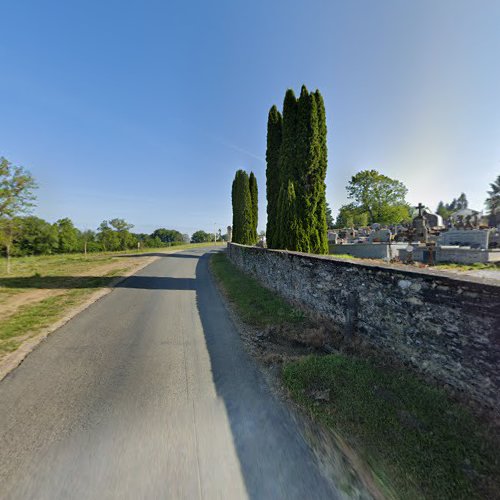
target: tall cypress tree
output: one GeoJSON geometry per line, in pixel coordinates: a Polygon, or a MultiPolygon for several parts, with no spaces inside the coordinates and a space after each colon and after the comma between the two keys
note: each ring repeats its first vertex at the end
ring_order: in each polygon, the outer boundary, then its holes
{"type": "Polygon", "coordinates": [[[267,139],[266,160],[267,164],[266,171],[267,218],[266,237],[268,248],[277,248],[277,241],[276,236],[277,228],[278,206],[278,200],[280,188],[280,175],[279,166],[280,150],[282,139],[282,116],[274,104],[269,111],[267,129],[267,139]]]}
{"type": "Polygon", "coordinates": [[[320,144],[318,191],[319,189],[316,219],[318,227],[319,242],[319,246],[316,250],[316,253],[324,254],[329,252],[327,230],[328,228],[326,214],[327,207],[326,196],[326,177],[328,160],[327,157],[327,136],[326,113],[323,97],[317,89],[315,95],[318,113],[318,124],[320,144]]]}
{"type": "Polygon", "coordinates": [[[235,175],[232,187],[233,224],[233,242],[248,245],[254,244],[253,233],[253,222],[252,203],[249,185],[249,178],[246,172],[242,170],[238,170],[235,175]]]}
{"type": "Polygon", "coordinates": [[[275,247],[293,249],[293,241],[297,238],[290,234],[291,226],[296,228],[295,219],[295,203],[286,202],[291,191],[295,192],[295,186],[289,186],[289,181],[294,182],[294,174],[296,170],[296,136],[298,103],[293,90],[288,89],[285,95],[283,109],[282,141],[281,142],[279,158],[279,182],[280,186],[277,219],[276,220],[276,236],[275,247]],[[289,212],[293,209],[293,213],[289,212]]]}
{"type": "Polygon", "coordinates": [[[250,172],[249,181],[249,188],[251,200],[252,218],[252,242],[253,244],[257,243],[258,239],[257,229],[258,223],[258,190],[257,181],[255,176],[253,172],[250,172]]]}

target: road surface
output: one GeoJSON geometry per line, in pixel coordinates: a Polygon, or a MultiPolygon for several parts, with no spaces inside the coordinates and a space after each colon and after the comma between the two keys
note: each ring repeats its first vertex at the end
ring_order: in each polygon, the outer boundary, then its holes
{"type": "Polygon", "coordinates": [[[163,256],[122,283],[112,292],[81,313],[41,344],[19,367],[0,383],[0,497],[9,499],[184,498],[263,498],[337,498],[336,493],[321,474],[314,457],[282,403],[273,397],[254,363],[245,352],[208,271],[209,250],[200,249],[163,256]]]}

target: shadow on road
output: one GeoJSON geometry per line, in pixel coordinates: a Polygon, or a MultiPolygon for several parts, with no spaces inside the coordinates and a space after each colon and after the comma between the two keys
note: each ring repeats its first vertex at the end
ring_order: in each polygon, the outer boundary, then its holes
{"type": "Polygon", "coordinates": [[[218,395],[224,402],[247,491],[250,498],[338,498],[336,493],[319,471],[311,451],[303,439],[298,426],[286,407],[272,394],[255,362],[245,351],[240,337],[228,314],[210,275],[208,263],[211,254],[207,253],[200,258],[196,268],[197,305],[211,362],[213,381],[218,395]]]}

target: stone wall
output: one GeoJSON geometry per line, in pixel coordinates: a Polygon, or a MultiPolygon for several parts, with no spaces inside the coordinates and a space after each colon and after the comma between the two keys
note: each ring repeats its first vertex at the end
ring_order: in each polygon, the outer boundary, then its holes
{"type": "Polygon", "coordinates": [[[405,269],[387,264],[373,265],[332,258],[228,244],[228,257],[241,269],[255,276],[267,287],[276,291],[288,299],[330,320],[348,335],[357,334],[369,344],[391,354],[401,361],[411,364],[418,370],[465,393],[483,405],[500,413],[500,286],[490,281],[471,278],[459,278],[444,272],[405,269]]]}

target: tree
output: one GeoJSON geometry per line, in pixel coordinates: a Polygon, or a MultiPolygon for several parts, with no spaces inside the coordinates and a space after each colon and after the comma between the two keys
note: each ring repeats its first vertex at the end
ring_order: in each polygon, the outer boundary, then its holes
{"type": "Polygon", "coordinates": [[[461,193],[461,194],[456,201],[456,209],[459,210],[468,208],[468,201],[466,197],[465,193],[461,193]]]}
{"type": "Polygon", "coordinates": [[[327,253],[328,249],[327,233],[325,183],[327,165],[326,126],[326,116],[323,99],[319,91],[309,93],[306,87],[302,85],[300,97],[296,99],[294,92],[290,89],[286,91],[283,108],[282,132],[278,163],[279,171],[279,189],[275,189],[273,194],[268,191],[268,202],[277,195],[277,213],[275,226],[270,226],[272,234],[268,237],[271,247],[315,253],[327,253]]]}
{"type": "Polygon", "coordinates": [[[338,228],[347,228],[367,226],[368,224],[368,213],[362,208],[358,207],[351,203],[346,205],[341,206],[338,213],[335,225],[338,228]]]}
{"type": "Polygon", "coordinates": [[[251,245],[255,243],[253,235],[253,222],[252,203],[249,184],[249,178],[246,172],[242,170],[238,170],[235,175],[232,187],[233,228],[233,234],[232,241],[239,244],[251,245]]]}
{"type": "Polygon", "coordinates": [[[52,224],[40,218],[33,216],[27,216],[20,218],[16,221],[18,229],[18,233],[15,241],[18,252],[22,255],[36,255],[56,253],[59,249],[59,241],[57,224],[52,224]]]}
{"type": "Polygon", "coordinates": [[[490,218],[490,225],[495,226],[498,224],[500,217],[500,174],[495,181],[489,185],[491,189],[487,192],[489,196],[486,200],[486,206],[488,210],[490,218]]]}
{"type": "Polygon", "coordinates": [[[74,226],[73,222],[68,218],[64,218],[57,221],[56,225],[58,236],[58,251],[62,253],[66,253],[75,252],[79,250],[79,243],[78,239],[79,233],[77,229],[74,226]]]}
{"type": "Polygon", "coordinates": [[[347,187],[348,197],[354,199],[353,206],[357,207],[368,214],[370,224],[377,223],[388,224],[399,223],[409,219],[409,207],[405,200],[407,189],[403,183],[397,180],[388,177],[374,170],[366,170],[358,173],[351,178],[347,187]]]}
{"type": "Polygon", "coordinates": [[[5,158],[1,156],[0,161],[0,238],[5,248],[7,260],[7,273],[10,273],[10,252],[14,236],[17,230],[16,226],[17,216],[28,213],[33,206],[33,202],[35,198],[33,191],[37,186],[31,174],[22,167],[14,165],[5,158]]]}
{"type": "Polygon", "coordinates": [[[194,232],[191,238],[191,242],[194,243],[201,243],[213,241],[213,235],[202,230],[201,230],[194,232]]]}
{"type": "Polygon", "coordinates": [[[257,181],[255,176],[253,172],[250,172],[249,181],[249,186],[251,202],[252,218],[252,229],[251,227],[253,243],[254,245],[258,240],[257,228],[258,224],[258,190],[257,181]]]}
{"type": "Polygon", "coordinates": [[[327,227],[328,229],[332,229],[335,227],[334,218],[333,220],[332,210],[329,204],[330,203],[326,203],[326,217],[327,227]]]}
{"type": "Polygon", "coordinates": [[[152,238],[159,238],[162,242],[166,244],[170,244],[176,242],[184,242],[184,237],[179,231],[171,229],[159,228],[154,231],[151,235],[152,238]]]}
{"type": "Polygon", "coordinates": [[[268,248],[276,248],[276,229],[278,213],[278,200],[280,188],[280,172],[279,167],[280,151],[282,139],[282,130],[283,122],[281,114],[274,104],[269,111],[267,129],[267,139],[266,160],[267,164],[266,171],[267,218],[266,234],[267,244],[268,248]]]}
{"type": "Polygon", "coordinates": [[[295,165],[297,161],[297,153],[296,148],[297,144],[297,124],[298,102],[292,89],[287,89],[285,96],[283,106],[282,131],[282,137],[278,163],[279,169],[279,186],[278,195],[277,212],[274,241],[272,241],[274,248],[290,248],[295,246],[296,235],[290,233],[290,222],[295,220],[296,202],[294,181],[296,169],[295,165]],[[293,191],[293,197],[290,196],[293,191]]]}

